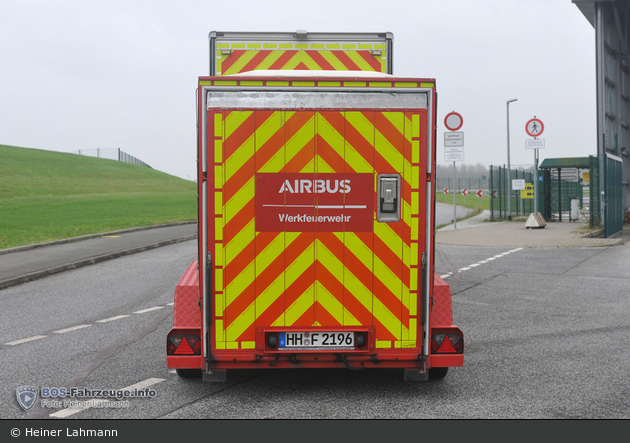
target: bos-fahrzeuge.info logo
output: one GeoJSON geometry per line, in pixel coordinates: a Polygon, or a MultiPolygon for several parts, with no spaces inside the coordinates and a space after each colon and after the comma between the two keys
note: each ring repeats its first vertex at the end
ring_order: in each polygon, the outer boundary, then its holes
{"type": "Polygon", "coordinates": [[[39,397],[41,397],[41,408],[129,408],[129,398],[154,398],[158,393],[153,389],[148,388],[140,389],[136,388],[132,389],[95,389],[71,387],[73,388],[42,387],[41,389],[31,386],[23,386],[16,389],[16,395],[18,404],[26,411],[31,410],[36,403],[39,397]]]}
{"type": "Polygon", "coordinates": [[[23,386],[16,389],[17,400],[19,404],[25,411],[29,411],[34,405],[37,400],[38,396],[38,389],[32,386],[23,386]]]}

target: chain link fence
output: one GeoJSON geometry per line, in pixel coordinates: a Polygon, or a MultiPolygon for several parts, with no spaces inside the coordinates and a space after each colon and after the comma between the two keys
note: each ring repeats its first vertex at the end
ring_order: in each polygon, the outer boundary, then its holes
{"type": "Polygon", "coordinates": [[[142,166],[147,167],[152,169],[149,165],[135,157],[122,151],[120,148],[98,148],[94,149],[82,149],[73,152],[79,155],[110,159],[142,166]]]}

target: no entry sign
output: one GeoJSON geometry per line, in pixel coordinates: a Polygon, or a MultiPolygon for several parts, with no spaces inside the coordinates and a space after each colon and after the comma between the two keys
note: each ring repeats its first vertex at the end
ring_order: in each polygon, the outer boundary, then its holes
{"type": "Polygon", "coordinates": [[[452,113],[447,114],[444,121],[446,128],[452,131],[456,131],[462,127],[463,123],[463,119],[461,115],[459,113],[455,112],[450,112],[452,113]]]}

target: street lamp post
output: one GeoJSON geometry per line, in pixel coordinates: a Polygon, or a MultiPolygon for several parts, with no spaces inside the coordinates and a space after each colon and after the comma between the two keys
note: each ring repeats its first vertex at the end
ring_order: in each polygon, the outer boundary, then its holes
{"type": "Polygon", "coordinates": [[[510,99],[512,100],[507,100],[506,104],[507,110],[507,179],[508,191],[507,214],[507,220],[512,220],[511,211],[511,201],[512,193],[511,195],[512,190],[510,172],[510,136],[509,127],[510,129],[509,120],[509,103],[517,101],[517,99],[510,99]]]}

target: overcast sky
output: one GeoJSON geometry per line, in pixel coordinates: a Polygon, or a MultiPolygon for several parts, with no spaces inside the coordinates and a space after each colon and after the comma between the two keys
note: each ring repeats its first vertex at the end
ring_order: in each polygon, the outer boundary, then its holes
{"type": "Polygon", "coordinates": [[[312,32],[392,32],[394,36],[394,75],[435,78],[439,95],[438,114],[438,163],[444,164],[444,118],[451,110],[462,114],[463,122],[465,163],[507,164],[507,133],[506,100],[519,99],[510,105],[511,165],[533,166],[534,152],[525,148],[525,123],[535,116],[543,121],[546,148],[540,151],[540,159],[596,155],[595,33],[592,26],[571,0],[318,0],[309,2],[293,0],[207,0],[203,1],[129,0],[0,0],[0,144],[65,152],[101,148],[119,148],[163,172],[193,180],[196,171],[195,92],[198,76],[208,75],[208,35],[210,31],[273,31],[292,32],[300,28],[312,32]]]}

